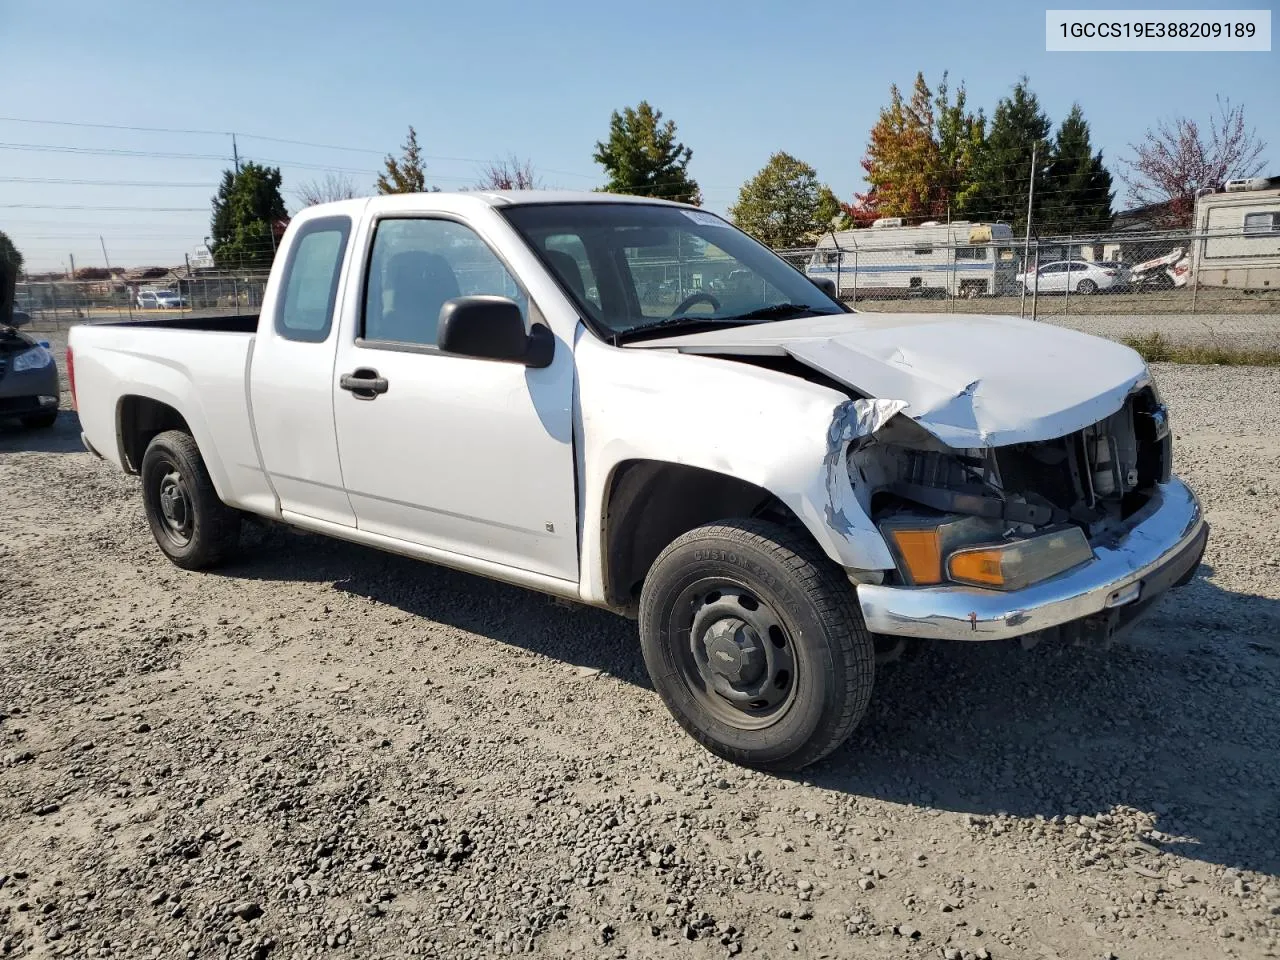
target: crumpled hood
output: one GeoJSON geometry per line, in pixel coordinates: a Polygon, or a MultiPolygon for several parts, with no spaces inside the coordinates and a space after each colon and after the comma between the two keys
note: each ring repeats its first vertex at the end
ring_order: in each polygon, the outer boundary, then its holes
{"type": "Polygon", "coordinates": [[[951,447],[973,448],[1052,439],[1091,425],[1120,409],[1127,394],[1150,375],[1138,353],[1114,342],[1051,325],[1005,316],[856,313],[757,324],[632,343],[631,348],[664,349],[715,356],[788,355],[870,399],[905,402],[904,413],[951,447]]]}

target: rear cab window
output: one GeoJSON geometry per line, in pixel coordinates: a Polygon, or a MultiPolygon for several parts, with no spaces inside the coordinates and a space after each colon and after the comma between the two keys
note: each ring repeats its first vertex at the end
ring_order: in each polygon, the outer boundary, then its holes
{"type": "Polygon", "coordinates": [[[335,216],[314,219],[302,226],[294,239],[286,262],[275,314],[275,330],[278,335],[289,340],[318,343],[326,340],[331,329],[337,293],[352,223],[349,217],[335,216]]]}

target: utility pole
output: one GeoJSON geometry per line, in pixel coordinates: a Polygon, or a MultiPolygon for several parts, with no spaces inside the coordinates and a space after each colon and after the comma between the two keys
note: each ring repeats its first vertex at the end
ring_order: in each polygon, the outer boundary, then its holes
{"type": "Polygon", "coordinates": [[[74,254],[69,254],[70,265],[69,278],[67,279],[74,280],[76,275],[76,269],[75,265],[74,254]]]}
{"type": "MultiPolygon", "coordinates": [[[[1032,207],[1038,142],[1033,142],[1030,171],[1027,212],[1027,219],[1024,243],[1023,276],[1027,279],[1029,272],[1029,244],[1032,216],[1032,207]]],[[[1026,281],[1022,285],[1020,305],[1020,317],[1024,316],[1026,289],[1026,281]]],[[[1033,279],[1038,293],[1038,263],[1037,271],[1033,279]]]]}
{"type": "Polygon", "coordinates": [[[102,235],[100,235],[100,243],[104,256],[104,260],[108,273],[108,280],[112,279],[111,267],[104,240],[102,235]]]}
{"type": "Polygon", "coordinates": [[[235,171],[238,175],[240,171],[240,164],[238,154],[238,150],[235,132],[231,134],[233,149],[233,158],[235,171]]]}

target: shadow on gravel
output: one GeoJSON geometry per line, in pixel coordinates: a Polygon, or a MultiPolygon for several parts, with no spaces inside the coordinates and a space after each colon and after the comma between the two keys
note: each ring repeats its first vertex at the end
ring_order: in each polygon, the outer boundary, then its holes
{"type": "Polygon", "coordinates": [[[980,815],[1094,815],[1122,805],[1153,813],[1166,850],[1203,862],[1280,874],[1280,601],[1228,592],[1200,579],[1168,596],[1128,634],[1109,649],[1042,646],[1024,652],[1017,643],[924,645],[918,657],[882,670],[868,716],[844,747],[801,779],[851,794],[980,815]]]}
{"type": "Polygon", "coordinates": [[[545,595],[450,569],[327,538],[277,529],[253,534],[247,526],[246,537],[256,538],[241,560],[214,573],[242,579],[328,582],[336,590],[393,606],[413,616],[463,629],[570,664],[602,671],[636,685],[652,689],[642,660],[634,622],[587,606],[555,604],[545,595]]]}
{"type": "Polygon", "coordinates": [[[0,453],[15,452],[63,453],[85,452],[80,440],[81,427],[78,416],[74,411],[62,410],[52,428],[36,429],[24,428],[18,420],[0,418],[0,453]]]}
{"type": "MultiPolygon", "coordinates": [[[[1165,598],[1133,631],[1109,649],[1042,646],[1024,652],[1018,644],[923,644],[917,657],[881,669],[869,714],[844,748],[799,778],[825,788],[888,801],[977,814],[1043,815],[1098,814],[1122,805],[1153,813],[1168,850],[1205,862],[1280,873],[1280,639],[1280,602],[1226,592],[1200,579],[1165,598]]],[[[649,689],[633,622],[586,607],[561,608],[533,592],[327,538],[271,530],[221,574],[242,579],[330,582],[334,589],[396,607],[408,614],[470,631],[576,666],[597,669],[649,689]]]]}

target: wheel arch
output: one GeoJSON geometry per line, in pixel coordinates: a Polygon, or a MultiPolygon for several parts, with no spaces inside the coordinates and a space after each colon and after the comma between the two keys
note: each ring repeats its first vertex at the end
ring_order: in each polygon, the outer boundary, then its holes
{"type": "Polygon", "coordinates": [[[117,434],[122,463],[129,473],[138,473],[147,447],[155,436],[167,430],[178,429],[195,436],[187,420],[175,406],[140,394],[127,394],[118,399],[116,415],[117,434]]]}
{"type": "Polygon", "coordinates": [[[705,524],[732,518],[764,517],[805,530],[800,518],[774,493],[746,480],[703,467],[650,459],[631,459],[616,463],[607,483],[600,541],[605,598],[611,606],[634,612],[645,577],[661,552],[680,535],[705,524]]]}

